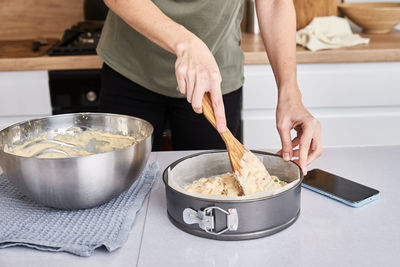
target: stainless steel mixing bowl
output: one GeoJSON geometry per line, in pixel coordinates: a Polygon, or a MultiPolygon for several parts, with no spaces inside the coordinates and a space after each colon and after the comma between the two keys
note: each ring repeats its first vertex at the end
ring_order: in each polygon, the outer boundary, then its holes
{"type": "Polygon", "coordinates": [[[134,117],[114,114],[92,113],[79,113],[53,116],[18,123],[0,131],[0,165],[4,173],[19,190],[29,197],[45,205],[57,208],[68,209],[79,209],[93,207],[103,203],[117,196],[130,186],[137,178],[145,166],[151,151],[151,147],[153,128],[151,124],[144,120],[134,117]],[[103,153],[80,157],[51,159],[28,157],[23,157],[4,152],[4,146],[18,145],[47,133],[51,137],[71,127],[80,127],[84,129],[98,129],[117,134],[127,135],[138,138],[144,138],[139,142],[126,148],[103,153]]]}

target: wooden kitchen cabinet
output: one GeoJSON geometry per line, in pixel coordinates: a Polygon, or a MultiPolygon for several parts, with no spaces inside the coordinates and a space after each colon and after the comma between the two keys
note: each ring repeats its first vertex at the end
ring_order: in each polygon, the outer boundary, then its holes
{"type": "Polygon", "coordinates": [[[0,72],[0,130],[10,125],[24,120],[51,115],[51,109],[50,96],[48,82],[48,71],[7,71],[3,72],[0,72]]]}
{"type": "MultiPolygon", "coordinates": [[[[303,94],[304,103],[314,116],[321,121],[323,129],[323,147],[382,145],[400,145],[398,134],[400,130],[400,62],[371,62],[365,63],[298,64],[298,81],[303,94]]],[[[275,124],[275,108],[277,100],[277,91],[273,74],[269,65],[246,65],[245,70],[245,82],[243,92],[243,108],[242,112],[243,126],[243,141],[246,146],[252,149],[273,148],[280,148],[280,141],[275,124]]]]}

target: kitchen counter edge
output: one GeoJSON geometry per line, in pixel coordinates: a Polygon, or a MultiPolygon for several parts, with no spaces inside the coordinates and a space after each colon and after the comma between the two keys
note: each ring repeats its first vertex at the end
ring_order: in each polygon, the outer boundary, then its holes
{"type": "MultiPolygon", "coordinates": [[[[360,45],[337,49],[312,52],[302,47],[298,46],[296,47],[297,64],[312,63],[335,63],[358,62],[377,62],[400,61],[400,31],[395,30],[391,34],[383,35],[363,35],[363,37],[369,37],[371,40],[369,45],[360,45]]],[[[86,69],[100,69],[103,63],[102,59],[96,55],[62,56],[45,56],[35,57],[9,58],[0,58],[0,71],[21,71],[44,70],[63,70],[86,69]]],[[[244,33],[242,36],[242,48],[244,52],[246,65],[270,64],[265,52],[261,36],[253,34],[248,34],[244,33]]]]}

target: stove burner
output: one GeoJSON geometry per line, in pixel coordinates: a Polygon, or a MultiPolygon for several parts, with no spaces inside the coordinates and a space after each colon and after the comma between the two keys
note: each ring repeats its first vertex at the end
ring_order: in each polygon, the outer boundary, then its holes
{"type": "Polygon", "coordinates": [[[79,22],[79,23],[66,30],[65,31],[62,38],[60,42],[50,49],[48,53],[50,56],[67,55],[75,55],[96,54],[96,49],[100,36],[103,23],[87,22],[79,22]]]}
{"type": "Polygon", "coordinates": [[[85,32],[81,34],[80,34],[78,38],[78,42],[81,43],[88,43],[93,44],[95,42],[93,36],[94,35],[90,32],[85,32]]]}

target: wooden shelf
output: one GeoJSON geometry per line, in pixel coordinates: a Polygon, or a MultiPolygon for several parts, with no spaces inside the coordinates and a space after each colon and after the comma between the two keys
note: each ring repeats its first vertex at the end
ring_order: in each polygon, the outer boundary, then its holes
{"type": "MultiPolygon", "coordinates": [[[[11,43],[8,41],[0,41],[0,71],[46,70],[94,69],[102,67],[102,61],[97,55],[73,56],[47,56],[45,52],[47,47],[42,47],[40,51],[35,53],[31,52],[31,44],[32,40],[22,40],[11,43]]],[[[345,48],[312,52],[300,46],[297,47],[297,63],[328,63],[351,62],[371,62],[400,61],[400,31],[394,31],[390,34],[384,35],[369,35],[363,34],[363,36],[371,38],[370,44],[366,45],[359,45],[345,48]]],[[[268,60],[264,48],[261,37],[253,34],[243,34],[242,46],[245,56],[245,64],[268,64],[268,60]]],[[[48,43],[54,43],[53,41],[48,43]]]]}

